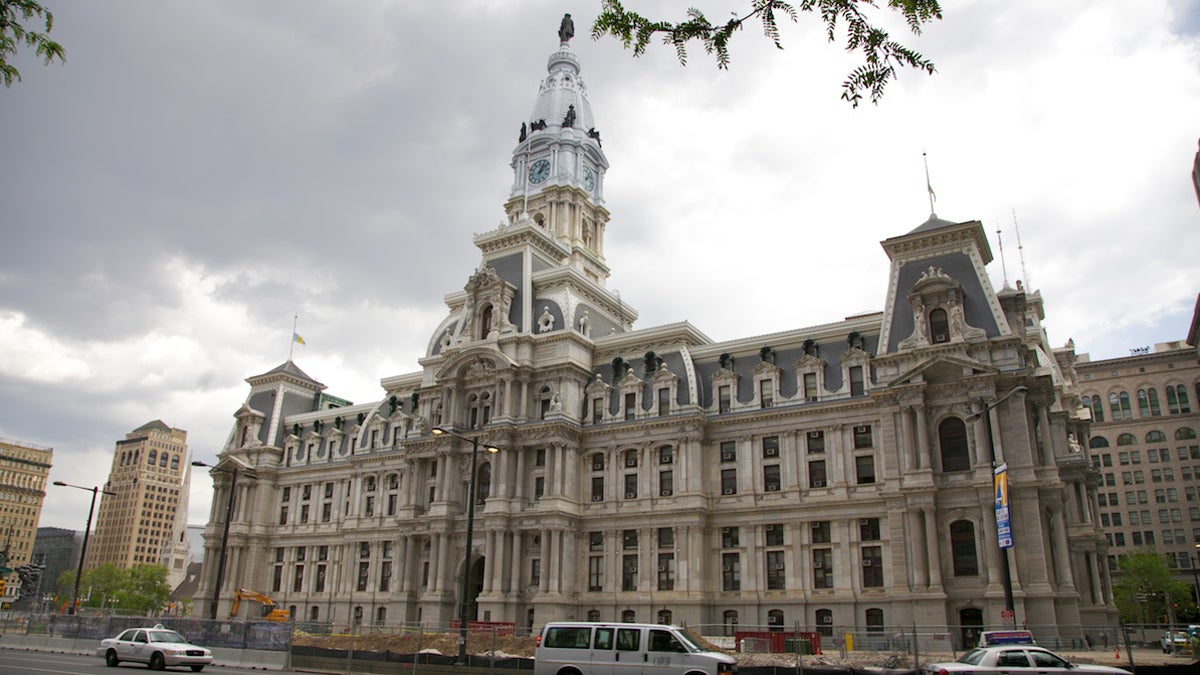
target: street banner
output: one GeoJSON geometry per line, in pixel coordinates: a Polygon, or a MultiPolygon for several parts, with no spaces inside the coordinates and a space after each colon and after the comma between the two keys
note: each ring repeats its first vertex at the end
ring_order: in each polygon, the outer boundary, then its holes
{"type": "Polygon", "coordinates": [[[995,515],[999,548],[1004,549],[1009,549],[1013,547],[1013,539],[1011,527],[1009,507],[1009,487],[1007,477],[1007,464],[1002,464],[994,469],[995,515]]]}

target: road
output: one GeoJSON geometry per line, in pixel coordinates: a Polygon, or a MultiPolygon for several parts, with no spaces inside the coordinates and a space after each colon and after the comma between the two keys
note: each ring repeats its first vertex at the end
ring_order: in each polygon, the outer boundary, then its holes
{"type": "MultiPolygon", "coordinates": [[[[0,673],[7,675],[83,675],[91,674],[120,675],[146,673],[148,668],[141,664],[122,664],[116,669],[107,668],[100,657],[0,648],[0,673]]],[[[207,673],[211,672],[223,675],[263,675],[263,670],[217,666],[209,666],[202,672],[207,673]]],[[[193,672],[188,667],[170,668],[164,672],[185,673],[189,675],[193,672]]],[[[296,671],[270,671],[288,673],[296,671]]]]}

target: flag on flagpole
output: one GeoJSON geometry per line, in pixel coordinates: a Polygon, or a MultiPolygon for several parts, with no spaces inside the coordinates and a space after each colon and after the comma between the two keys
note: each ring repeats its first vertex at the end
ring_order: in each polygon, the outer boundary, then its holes
{"type": "Polygon", "coordinates": [[[302,345],[305,345],[306,343],[303,337],[294,331],[293,336],[293,341],[302,345]]]}

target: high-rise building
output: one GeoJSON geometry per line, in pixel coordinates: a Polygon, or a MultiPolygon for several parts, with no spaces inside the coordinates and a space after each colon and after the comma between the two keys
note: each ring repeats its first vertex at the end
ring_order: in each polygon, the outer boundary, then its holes
{"type": "Polygon", "coordinates": [[[1200,456],[1200,361],[1195,343],[1195,327],[1200,321],[1200,300],[1188,339],[1136,349],[1127,357],[1091,361],[1082,353],[1076,365],[1083,405],[1090,411],[1092,419],[1090,441],[1091,460],[1101,473],[1101,486],[1096,490],[1101,522],[1108,542],[1108,567],[1116,571],[1119,556],[1147,546],[1168,555],[1172,565],[1180,571],[1181,579],[1194,584],[1193,570],[1200,567],[1200,456]]]}
{"type": "MultiPolygon", "coordinates": [[[[5,560],[2,566],[13,569],[30,563],[45,494],[46,480],[52,465],[53,453],[52,448],[9,439],[0,439],[0,557],[5,560]]],[[[6,608],[17,598],[20,587],[18,575],[11,572],[0,576],[4,583],[4,590],[0,597],[0,604],[6,608]]]]}
{"type": "MultiPolygon", "coordinates": [[[[228,561],[217,590],[217,570],[205,570],[195,605],[205,614],[215,593],[223,617],[238,586],[265,592],[299,619],[314,621],[447,624],[464,608],[469,619],[511,623],[524,630],[552,620],[662,621],[717,625],[803,626],[829,635],[853,628],[883,631],[886,626],[953,626],[957,644],[971,643],[981,627],[1027,623],[1042,637],[1079,636],[1116,618],[1093,484],[1100,473],[1087,458],[1087,420],[1074,389],[1073,348],[1052,349],[1042,326],[1044,303],[1038,292],[992,286],[985,269],[993,257],[981,222],[929,219],[881,243],[892,264],[883,310],[768,335],[716,342],[686,322],[635,330],[636,310],[607,286],[605,178],[609,168],[576,55],[565,40],[551,55],[511,159],[513,182],[503,225],[474,237],[482,258],[462,289],[446,295],[447,315],[433,330],[418,372],[383,376],[379,400],[356,404],[326,397],[323,386],[291,361],[248,379],[249,391],[211,477],[216,483],[204,559],[228,561]],[[995,465],[1007,467],[1007,505],[996,525],[995,465]],[[1006,579],[1016,616],[1006,613],[1006,579]]],[[[780,304],[795,302],[797,289],[780,289],[780,304]]],[[[737,261],[719,260],[720,269],[736,277],[737,261]]]]}
{"type": "Polygon", "coordinates": [[[105,488],[110,494],[102,494],[94,531],[88,545],[86,565],[91,568],[110,563],[122,568],[142,564],[161,564],[164,548],[175,534],[177,512],[183,499],[182,489],[189,467],[186,431],[170,427],[159,419],[136,428],[116,444],[111,469],[105,488]]]}
{"type": "MultiPolygon", "coordinates": [[[[65,571],[77,572],[84,532],[54,527],[38,527],[31,562],[45,565],[40,577],[42,596],[51,594],[60,575],[65,571]]],[[[36,593],[30,594],[25,606],[36,606],[40,599],[36,593]]]]}

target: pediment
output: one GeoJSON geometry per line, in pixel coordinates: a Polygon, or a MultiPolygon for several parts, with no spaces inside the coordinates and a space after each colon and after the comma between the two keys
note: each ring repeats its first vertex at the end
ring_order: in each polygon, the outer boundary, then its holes
{"type": "Polygon", "coordinates": [[[239,409],[235,412],[233,416],[238,419],[252,418],[265,419],[266,415],[263,413],[251,407],[247,403],[243,403],[239,409]]]}
{"type": "Polygon", "coordinates": [[[496,371],[513,367],[517,365],[511,358],[489,345],[482,345],[469,348],[455,354],[439,369],[435,376],[438,381],[460,378],[476,380],[493,378],[496,371]]]}
{"type": "Polygon", "coordinates": [[[961,355],[951,354],[941,354],[922,361],[918,365],[903,372],[895,378],[888,382],[888,386],[895,386],[918,383],[948,383],[979,375],[990,374],[998,374],[998,370],[992,366],[961,355]]]}

